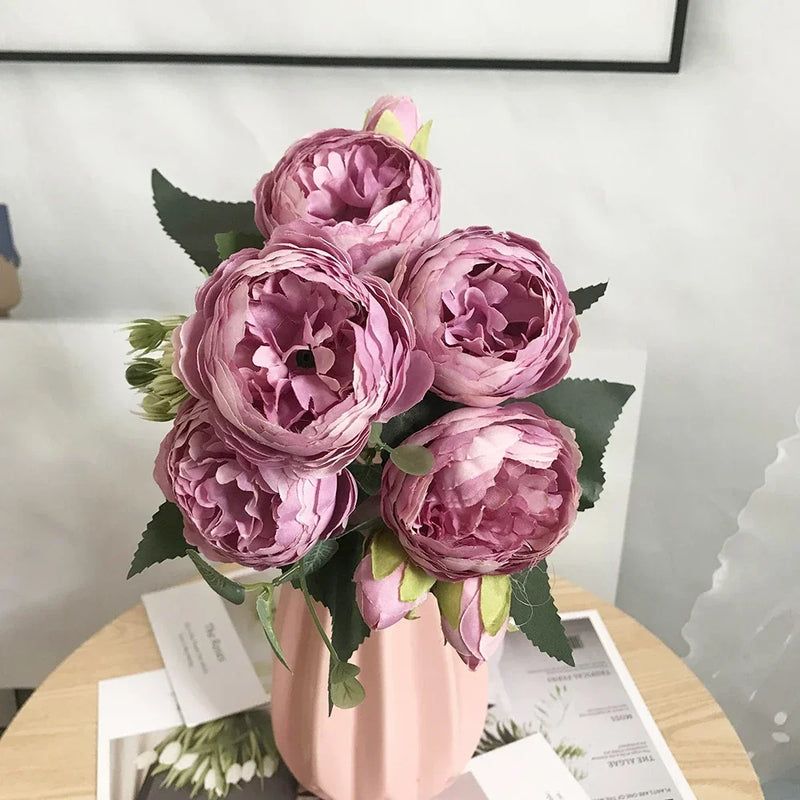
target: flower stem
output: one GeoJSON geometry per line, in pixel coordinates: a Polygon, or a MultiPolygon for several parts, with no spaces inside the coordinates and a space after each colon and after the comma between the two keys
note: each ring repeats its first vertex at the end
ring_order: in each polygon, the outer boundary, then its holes
{"type": "Polygon", "coordinates": [[[332,662],[339,662],[338,656],[314,609],[312,600],[309,593],[306,580],[305,569],[301,566],[299,581],[305,600],[313,621],[323,641],[331,656],[332,662]]]}

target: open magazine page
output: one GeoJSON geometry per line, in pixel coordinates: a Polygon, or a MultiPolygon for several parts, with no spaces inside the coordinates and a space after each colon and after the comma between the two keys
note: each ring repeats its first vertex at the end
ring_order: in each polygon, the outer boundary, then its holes
{"type": "Polygon", "coordinates": [[[506,636],[502,652],[493,663],[489,716],[478,751],[484,751],[504,745],[535,732],[544,735],[592,800],[693,800],[694,796],[675,762],[631,678],[599,615],[595,612],[578,612],[563,615],[564,626],[573,648],[575,668],[562,664],[534,649],[520,632],[506,636]]]}

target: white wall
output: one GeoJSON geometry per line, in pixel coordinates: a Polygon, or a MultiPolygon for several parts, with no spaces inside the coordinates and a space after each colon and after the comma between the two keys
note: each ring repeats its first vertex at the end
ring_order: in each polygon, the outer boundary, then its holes
{"type": "Polygon", "coordinates": [[[119,317],[187,310],[200,277],[182,253],[162,235],[150,205],[148,169],[157,165],[173,182],[204,196],[241,199],[293,138],[320,127],[358,124],[371,99],[386,92],[411,94],[435,123],[430,157],[442,168],[445,228],[479,222],[531,234],[542,241],[573,286],[610,278],[608,298],[584,317],[584,338],[593,345],[647,346],[648,376],[618,601],[679,651],[685,649],[679,632],[698,593],[708,587],[721,541],[735,529],[735,516],[773,458],[775,442],[790,431],[800,392],[795,342],[800,334],[800,276],[795,264],[800,247],[796,192],[800,183],[797,31],[800,5],[790,0],[691,0],[683,72],[679,75],[639,75],[104,65],[0,65],[0,192],[12,211],[26,295],[18,317],[119,317]]]}

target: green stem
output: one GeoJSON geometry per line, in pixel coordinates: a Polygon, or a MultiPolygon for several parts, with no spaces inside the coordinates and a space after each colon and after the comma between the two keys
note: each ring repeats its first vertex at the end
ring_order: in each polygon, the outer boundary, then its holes
{"type": "Polygon", "coordinates": [[[305,600],[313,621],[323,641],[331,656],[332,662],[336,663],[340,662],[338,656],[314,609],[312,600],[309,593],[306,580],[305,569],[301,566],[299,581],[305,600]]]}
{"type": "Polygon", "coordinates": [[[265,590],[275,588],[271,582],[261,582],[263,583],[241,584],[246,592],[253,591],[258,591],[260,592],[265,590]]]}

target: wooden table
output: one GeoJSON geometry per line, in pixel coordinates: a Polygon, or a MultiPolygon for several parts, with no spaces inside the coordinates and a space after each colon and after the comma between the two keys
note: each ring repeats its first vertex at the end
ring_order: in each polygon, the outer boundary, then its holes
{"type": "MultiPolygon", "coordinates": [[[[32,696],[0,740],[0,800],[93,800],[95,796],[97,693],[98,680],[164,667],[143,608],[141,604],[126,612],[93,636],[62,663],[32,696]]],[[[764,800],[759,784],[740,741],[719,707],[695,676],[665,645],[625,613],[561,579],[553,587],[558,607],[563,611],[598,609],[667,742],[699,800],[764,800]]]]}

